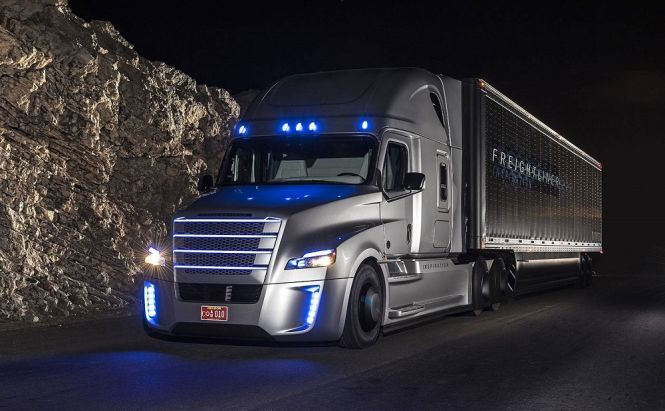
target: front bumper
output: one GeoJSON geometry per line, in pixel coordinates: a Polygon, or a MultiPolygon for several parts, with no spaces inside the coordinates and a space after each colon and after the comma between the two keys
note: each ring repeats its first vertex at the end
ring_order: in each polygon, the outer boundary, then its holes
{"type": "Polygon", "coordinates": [[[352,283],[352,277],[326,280],[268,284],[263,285],[258,303],[247,304],[216,302],[193,302],[183,301],[178,297],[177,283],[159,279],[148,279],[155,286],[156,298],[156,316],[145,324],[150,330],[165,334],[210,337],[243,338],[257,339],[270,338],[276,341],[310,342],[321,341],[337,341],[341,336],[345,317],[348,292],[352,283]],[[228,307],[228,320],[223,322],[201,321],[201,305],[216,305],[228,307]],[[317,285],[321,293],[313,324],[307,324],[307,318],[311,309],[312,291],[317,285]]]}

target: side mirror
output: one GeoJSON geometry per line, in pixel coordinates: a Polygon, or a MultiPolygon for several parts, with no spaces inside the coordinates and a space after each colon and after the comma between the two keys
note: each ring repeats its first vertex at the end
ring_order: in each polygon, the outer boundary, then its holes
{"type": "Polygon", "coordinates": [[[197,186],[198,191],[201,193],[205,193],[210,191],[213,189],[214,185],[213,177],[209,174],[205,174],[205,175],[200,176],[197,186]]]}
{"type": "Polygon", "coordinates": [[[404,183],[405,188],[409,190],[422,190],[424,186],[425,182],[425,176],[423,173],[411,172],[405,174],[405,178],[404,183]]]}

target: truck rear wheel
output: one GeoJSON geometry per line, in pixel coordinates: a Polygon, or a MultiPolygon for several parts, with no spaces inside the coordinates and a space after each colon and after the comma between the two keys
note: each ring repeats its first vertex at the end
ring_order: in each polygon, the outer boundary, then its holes
{"type": "Polygon", "coordinates": [[[479,316],[489,304],[490,292],[489,272],[487,266],[486,260],[482,257],[478,257],[474,265],[472,275],[472,291],[473,311],[474,315],[479,316]]]}
{"type": "Polygon", "coordinates": [[[491,268],[489,281],[491,285],[490,294],[490,302],[489,309],[492,311],[497,311],[505,300],[507,284],[507,272],[503,258],[499,257],[494,260],[491,268]]]}
{"type": "Polygon", "coordinates": [[[483,257],[479,257],[474,266],[472,278],[473,296],[473,312],[477,317],[486,309],[497,312],[506,296],[505,290],[507,286],[507,273],[504,261],[501,257],[494,259],[491,270],[488,270],[486,261],[483,257]]]}
{"type": "Polygon", "coordinates": [[[341,346],[348,348],[364,348],[373,345],[379,338],[383,314],[384,297],[378,273],[371,265],[362,264],[358,269],[354,279],[349,298],[344,329],[340,342],[341,346]]]}

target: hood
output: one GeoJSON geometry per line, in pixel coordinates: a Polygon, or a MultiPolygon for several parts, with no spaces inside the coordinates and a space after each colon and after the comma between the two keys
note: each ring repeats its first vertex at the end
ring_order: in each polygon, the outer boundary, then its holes
{"type": "Polygon", "coordinates": [[[177,216],[192,216],[200,214],[231,213],[270,215],[278,217],[285,217],[303,210],[352,197],[367,194],[379,192],[377,187],[366,185],[313,184],[296,184],[292,185],[243,185],[218,187],[214,192],[201,196],[177,214],[177,216]]]}

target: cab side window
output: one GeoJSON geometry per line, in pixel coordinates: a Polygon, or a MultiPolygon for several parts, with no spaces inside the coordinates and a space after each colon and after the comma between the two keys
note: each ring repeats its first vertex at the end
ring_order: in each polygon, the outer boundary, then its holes
{"type": "Polygon", "coordinates": [[[383,167],[383,187],[386,192],[399,191],[404,191],[404,180],[408,167],[408,152],[406,146],[398,143],[390,142],[387,147],[383,167]]]}
{"type": "Polygon", "coordinates": [[[432,106],[438,119],[443,127],[445,128],[444,118],[442,108],[442,106],[436,94],[432,93],[430,93],[430,99],[432,103],[432,106]]]}

